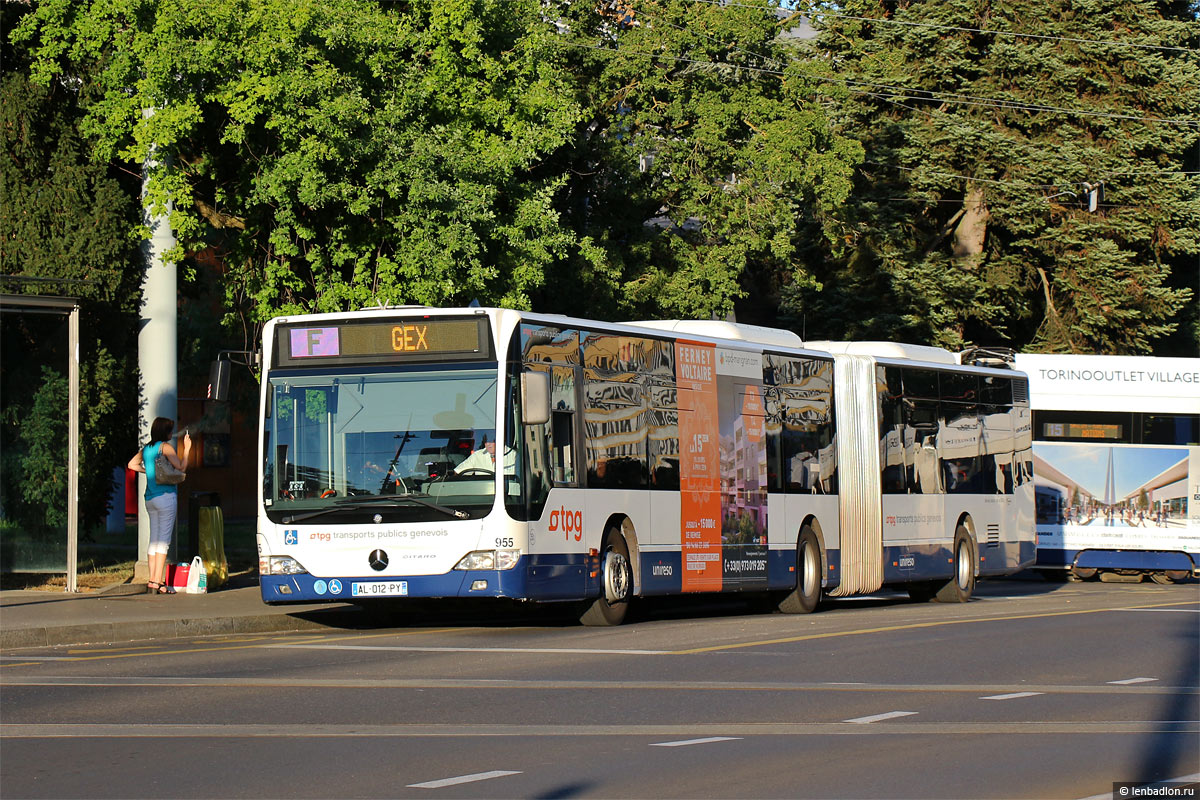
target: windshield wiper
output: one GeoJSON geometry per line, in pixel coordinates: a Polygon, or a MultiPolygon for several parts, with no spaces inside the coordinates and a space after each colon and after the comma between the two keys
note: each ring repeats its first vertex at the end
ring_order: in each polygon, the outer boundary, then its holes
{"type": "Polygon", "coordinates": [[[459,519],[465,519],[470,516],[465,512],[447,507],[419,497],[401,494],[400,495],[344,498],[336,501],[332,506],[305,513],[297,514],[285,519],[283,524],[290,524],[332,513],[369,507],[381,507],[397,508],[409,503],[417,504],[459,519]]]}

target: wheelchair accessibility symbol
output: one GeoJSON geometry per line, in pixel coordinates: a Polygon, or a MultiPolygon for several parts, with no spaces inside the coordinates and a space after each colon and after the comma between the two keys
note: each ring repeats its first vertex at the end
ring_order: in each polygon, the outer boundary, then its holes
{"type": "Polygon", "coordinates": [[[340,594],[342,591],[342,585],[340,580],[334,579],[329,581],[328,585],[328,589],[330,594],[340,594]]]}
{"type": "Polygon", "coordinates": [[[297,531],[291,530],[293,531],[285,531],[285,536],[284,540],[286,545],[296,545],[298,542],[298,535],[297,531]]]}

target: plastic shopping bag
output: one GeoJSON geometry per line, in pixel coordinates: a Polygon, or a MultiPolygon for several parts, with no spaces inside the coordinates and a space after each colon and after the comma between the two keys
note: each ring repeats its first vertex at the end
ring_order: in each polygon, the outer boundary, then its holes
{"type": "Polygon", "coordinates": [[[228,579],[228,565],[224,549],[222,509],[218,506],[198,508],[199,536],[199,550],[204,563],[209,588],[218,590],[228,579]]]}
{"type": "Polygon", "coordinates": [[[188,568],[187,588],[186,591],[190,594],[203,594],[207,592],[207,577],[203,561],[199,555],[193,558],[188,568]]]}

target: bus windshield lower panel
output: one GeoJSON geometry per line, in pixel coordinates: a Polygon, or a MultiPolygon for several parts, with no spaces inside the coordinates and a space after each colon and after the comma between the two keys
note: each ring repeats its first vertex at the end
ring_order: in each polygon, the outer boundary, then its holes
{"type": "Polygon", "coordinates": [[[354,524],[370,521],[420,521],[483,517],[493,508],[497,484],[495,460],[498,365],[486,367],[437,368],[330,374],[278,373],[270,376],[264,434],[264,503],[269,518],[276,523],[354,524]]]}

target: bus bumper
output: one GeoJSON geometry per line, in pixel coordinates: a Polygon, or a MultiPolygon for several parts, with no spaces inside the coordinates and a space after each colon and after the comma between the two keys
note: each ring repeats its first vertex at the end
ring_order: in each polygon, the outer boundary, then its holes
{"type": "Polygon", "coordinates": [[[464,598],[469,597],[544,600],[580,599],[587,596],[589,588],[585,579],[587,564],[585,557],[560,556],[552,558],[523,556],[514,568],[507,570],[483,570],[451,571],[440,575],[319,577],[308,574],[260,576],[260,588],[263,600],[267,604],[286,604],[332,602],[358,602],[410,598],[464,598]]]}

